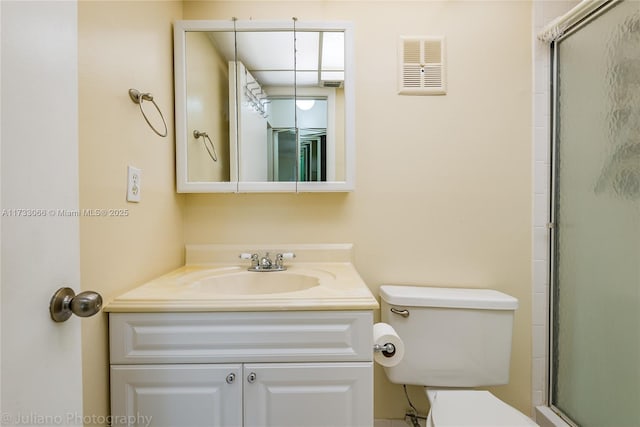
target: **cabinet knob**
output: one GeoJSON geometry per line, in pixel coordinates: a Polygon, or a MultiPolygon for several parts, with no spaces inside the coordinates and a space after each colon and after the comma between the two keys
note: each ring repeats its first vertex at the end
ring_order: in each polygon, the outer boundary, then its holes
{"type": "Polygon", "coordinates": [[[230,384],[234,383],[236,375],[233,373],[229,373],[231,374],[227,375],[226,380],[227,383],[230,384]]]}
{"type": "Polygon", "coordinates": [[[257,377],[257,375],[253,372],[248,375],[247,380],[250,383],[254,383],[256,381],[257,377]]]}

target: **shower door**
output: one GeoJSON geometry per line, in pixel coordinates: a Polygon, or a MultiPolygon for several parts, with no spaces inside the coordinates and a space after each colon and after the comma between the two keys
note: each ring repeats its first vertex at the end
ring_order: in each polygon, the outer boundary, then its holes
{"type": "Polygon", "coordinates": [[[640,426],[640,2],[627,0],[608,4],[606,8],[569,31],[552,45],[554,62],[554,127],[552,237],[552,308],[550,398],[552,407],[568,420],[578,425],[605,427],[640,426]]]}

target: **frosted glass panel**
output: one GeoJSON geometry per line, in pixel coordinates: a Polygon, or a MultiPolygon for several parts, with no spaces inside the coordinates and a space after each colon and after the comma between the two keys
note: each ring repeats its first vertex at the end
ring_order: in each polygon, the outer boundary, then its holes
{"type": "Polygon", "coordinates": [[[581,426],[640,426],[640,1],[623,1],[557,44],[557,72],[555,180],[554,299],[552,404],[581,426]]]}

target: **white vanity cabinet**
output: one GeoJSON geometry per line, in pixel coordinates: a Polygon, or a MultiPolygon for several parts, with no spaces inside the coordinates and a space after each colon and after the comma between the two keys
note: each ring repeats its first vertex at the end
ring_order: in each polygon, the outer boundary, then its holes
{"type": "Polygon", "coordinates": [[[314,426],[320,427],[341,426],[371,426],[373,421],[372,394],[372,362],[348,362],[346,363],[300,363],[246,364],[244,368],[245,378],[255,374],[255,382],[244,385],[244,425],[254,427],[291,427],[314,426]]]}
{"type": "Polygon", "coordinates": [[[238,364],[198,365],[111,365],[111,401],[113,426],[145,426],[150,422],[149,426],[206,426],[229,427],[242,425],[242,366],[238,364]]]}
{"type": "Polygon", "coordinates": [[[113,425],[146,425],[158,427],[216,426],[327,427],[370,427],[373,423],[372,313],[368,310],[342,311],[167,313],[110,313],[111,398],[113,425]]]}

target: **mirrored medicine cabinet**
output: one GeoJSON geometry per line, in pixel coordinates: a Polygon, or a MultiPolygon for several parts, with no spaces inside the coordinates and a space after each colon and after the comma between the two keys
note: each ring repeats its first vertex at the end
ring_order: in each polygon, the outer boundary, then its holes
{"type": "Polygon", "coordinates": [[[177,21],[174,25],[174,39],[177,191],[185,193],[210,192],[298,192],[351,191],[354,185],[355,148],[354,133],[354,102],[353,33],[351,24],[344,22],[305,22],[293,20],[286,21],[265,21],[219,20],[177,21]]]}

